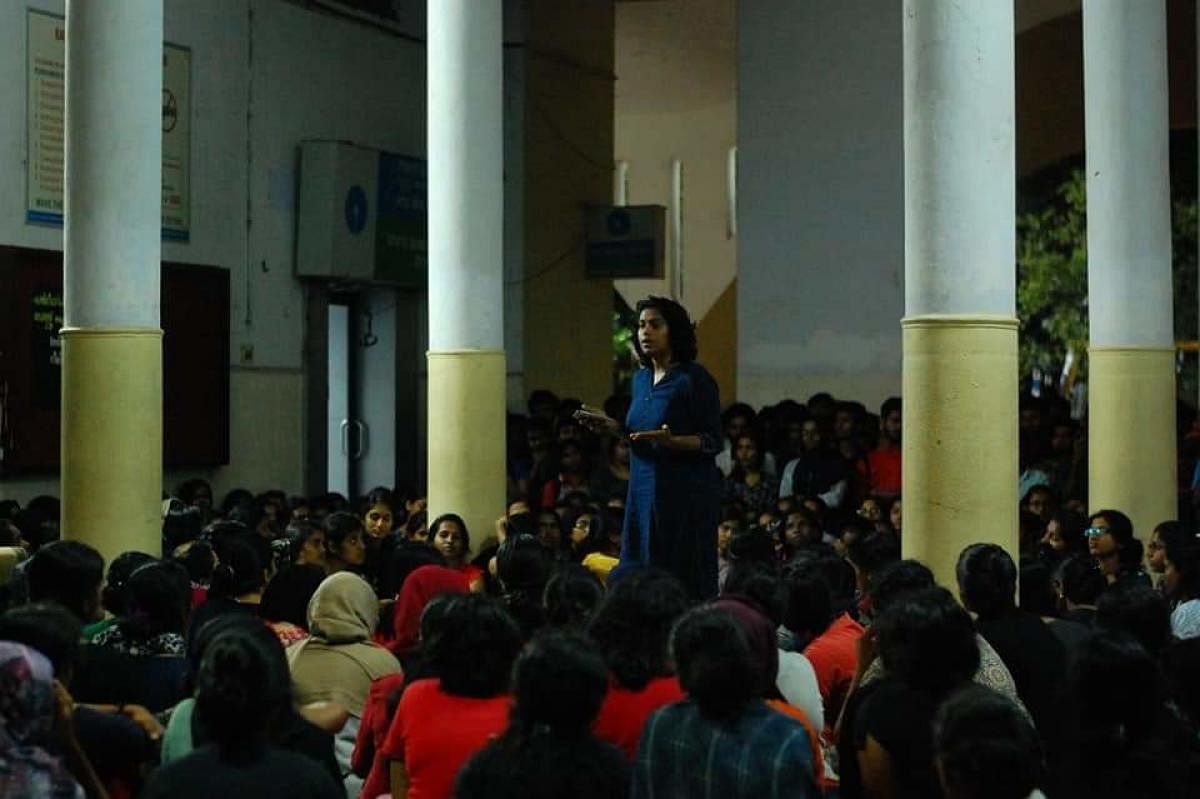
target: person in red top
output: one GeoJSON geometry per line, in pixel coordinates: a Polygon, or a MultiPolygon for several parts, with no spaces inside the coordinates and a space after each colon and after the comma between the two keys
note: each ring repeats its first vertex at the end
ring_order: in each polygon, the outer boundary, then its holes
{"type": "Polygon", "coordinates": [[[617,746],[632,760],[636,755],[641,733],[647,719],[655,709],[685,699],[686,695],[673,672],[668,652],[671,628],[691,604],[681,583],[666,572],[648,569],[633,573],[613,584],[589,626],[589,633],[605,656],[610,672],[609,690],[593,727],[594,736],[617,746]]]}
{"type": "Polygon", "coordinates": [[[879,446],[868,455],[869,477],[869,494],[880,498],[893,499],[901,493],[901,436],[902,424],[901,401],[900,397],[889,397],[881,407],[880,416],[881,438],[879,446]]]}
{"type": "Polygon", "coordinates": [[[492,739],[498,736],[508,727],[510,700],[506,693],[510,670],[522,642],[517,624],[496,601],[473,593],[438,599],[436,623],[425,638],[424,650],[433,678],[418,679],[406,687],[378,757],[389,760],[392,799],[446,799],[451,796],[455,778],[463,765],[492,739]]]}
{"type": "Polygon", "coordinates": [[[425,565],[417,568],[405,579],[397,596],[390,630],[380,629],[376,636],[376,641],[387,647],[403,661],[418,649],[421,617],[429,602],[440,595],[466,593],[468,589],[467,579],[462,571],[436,565],[425,565]]]}
{"type": "Polygon", "coordinates": [[[433,546],[445,557],[449,567],[463,574],[472,592],[482,592],[484,587],[483,570],[469,562],[470,550],[470,535],[464,520],[456,514],[451,513],[438,516],[429,527],[428,537],[433,546]]]}

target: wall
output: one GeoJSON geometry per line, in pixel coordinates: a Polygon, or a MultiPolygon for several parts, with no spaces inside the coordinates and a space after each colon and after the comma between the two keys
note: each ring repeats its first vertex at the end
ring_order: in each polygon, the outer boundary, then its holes
{"type": "MultiPolygon", "coordinates": [[[[727,155],[736,142],[737,108],[736,3],[732,0],[674,0],[650,3],[618,3],[616,11],[616,45],[615,158],[627,163],[628,203],[672,206],[672,161],[682,161],[682,271],[677,277],[670,265],[664,280],[618,280],[614,286],[631,306],[648,294],[677,296],[698,324],[702,361],[717,378],[724,404],[736,399],[736,290],[730,290],[737,274],[736,244],[731,227],[727,155]]],[[[668,261],[672,248],[668,231],[668,261]]]]}
{"type": "MultiPolygon", "coordinates": [[[[192,49],[192,211],[190,243],[163,242],[163,259],[220,266],[231,271],[231,464],[221,469],[172,473],[165,478],[169,488],[183,477],[199,474],[212,480],[218,494],[238,484],[257,490],[275,486],[294,493],[304,490],[304,302],[302,285],[293,277],[296,146],[303,138],[337,138],[420,157],[424,155],[424,46],[388,32],[277,0],[165,1],[165,39],[192,49]]],[[[0,171],[24,176],[25,140],[25,4],[0,4],[0,100],[14,112],[0,119],[0,171]]],[[[61,250],[61,230],[24,225],[24,178],[0,184],[0,244],[61,250]]],[[[57,493],[57,480],[50,477],[0,482],[0,497],[23,499],[40,492],[57,493]]],[[[424,3],[414,1],[402,22],[423,26],[424,3]]],[[[62,4],[37,0],[31,6],[62,14],[62,4]]]]}
{"type": "Polygon", "coordinates": [[[873,406],[900,388],[900,320],[903,312],[902,51],[901,16],[890,1],[856,0],[840,3],[770,3],[763,0],[744,0],[739,5],[738,79],[739,205],[738,278],[738,385],[740,398],[754,404],[771,403],[788,396],[803,399],[820,389],[873,406]]]}
{"type": "Polygon", "coordinates": [[[525,4],[524,83],[524,259],[519,280],[524,287],[524,381],[527,389],[546,388],[599,405],[612,391],[611,343],[612,281],[586,278],[583,260],[583,210],[586,205],[611,203],[613,144],[613,7],[611,2],[561,3],[556,0],[530,0],[525,4]]]}

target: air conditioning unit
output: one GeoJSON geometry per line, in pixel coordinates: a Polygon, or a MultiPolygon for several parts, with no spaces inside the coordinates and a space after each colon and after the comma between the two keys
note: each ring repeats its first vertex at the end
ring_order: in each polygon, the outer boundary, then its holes
{"type": "Polygon", "coordinates": [[[295,271],[296,277],[381,283],[406,287],[423,287],[427,280],[427,168],[425,160],[394,154],[339,141],[310,140],[301,143],[295,271]]]}
{"type": "Polygon", "coordinates": [[[664,274],[666,223],[666,207],[658,205],[639,205],[635,206],[589,206],[585,212],[586,250],[585,260],[587,276],[602,278],[662,278],[664,274]]]}

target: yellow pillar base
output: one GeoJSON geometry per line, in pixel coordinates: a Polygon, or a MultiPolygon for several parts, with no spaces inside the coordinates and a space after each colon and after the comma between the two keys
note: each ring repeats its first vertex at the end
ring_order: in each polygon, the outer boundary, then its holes
{"type": "Polygon", "coordinates": [[[158,555],[161,549],[162,461],[162,331],[153,329],[89,329],[65,328],[59,333],[62,340],[62,429],[61,446],[62,528],[64,537],[93,545],[109,563],[118,553],[134,550],[158,555]]]}
{"type": "Polygon", "coordinates": [[[1177,518],[1177,489],[1175,352],[1173,348],[1094,347],[1089,350],[1089,381],[1088,395],[1089,417],[1089,510],[1112,509],[1126,513],[1133,522],[1136,536],[1145,541],[1159,522],[1177,518]]]}
{"type": "Polygon", "coordinates": [[[443,513],[453,512],[463,517],[471,533],[473,547],[493,533],[494,522],[506,510],[506,372],[504,351],[460,350],[428,352],[428,512],[430,520],[443,513]]]}
{"type": "Polygon", "coordinates": [[[973,315],[931,315],[903,319],[903,428],[902,437],[903,557],[919,559],[932,569],[939,583],[956,592],[955,568],[959,554],[968,545],[979,542],[997,543],[1018,558],[1018,353],[1018,321],[1012,317],[973,315]]]}

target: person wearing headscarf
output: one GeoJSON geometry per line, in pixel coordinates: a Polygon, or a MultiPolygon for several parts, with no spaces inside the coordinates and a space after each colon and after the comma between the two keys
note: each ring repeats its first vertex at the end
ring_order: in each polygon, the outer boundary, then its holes
{"type": "Polygon", "coordinates": [[[83,799],[84,791],[61,760],[40,745],[53,737],[56,705],[53,669],[48,659],[38,652],[21,644],[5,641],[0,643],[0,797],[49,797],[53,799],[83,799]]]}
{"type": "Polygon", "coordinates": [[[372,640],[379,617],[378,602],[374,591],[367,581],[352,572],[338,572],[326,578],[318,587],[308,605],[308,622],[310,637],[288,648],[288,659],[297,699],[300,704],[322,701],[334,702],[346,710],[350,717],[335,739],[336,757],[344,775],[348,796],[357,796],[362,787],[362,780],[351,772],[351,756],[372,681],[401,671],[400,663],[392,653],[372,640]]]}

